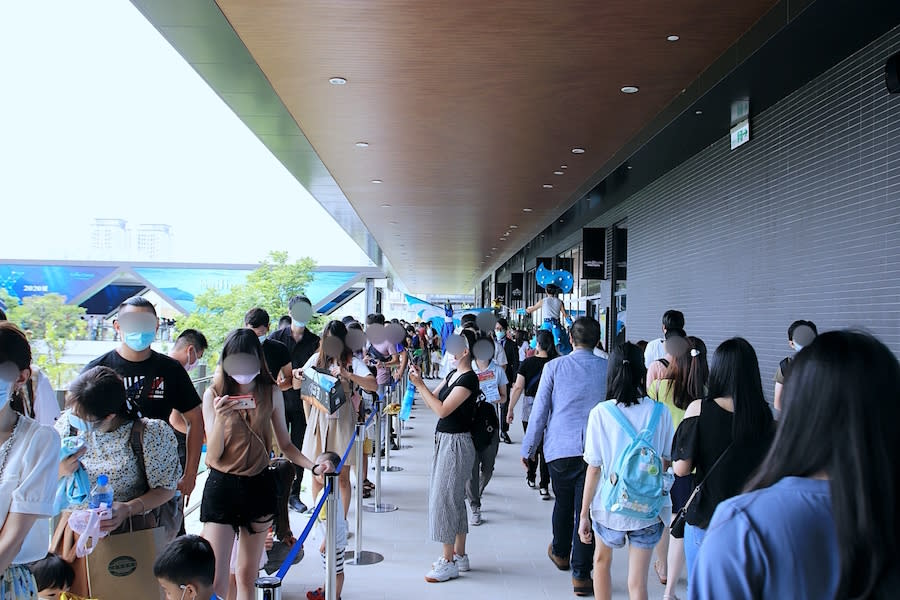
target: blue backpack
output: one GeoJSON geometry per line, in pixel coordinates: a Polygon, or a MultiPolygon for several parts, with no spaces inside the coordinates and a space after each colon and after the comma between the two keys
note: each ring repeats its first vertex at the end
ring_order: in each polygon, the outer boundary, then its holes
{"type": "Polygon", "coordinates": [[[658,516],[664,500],[664,486],[662,462],[652,444],[653,435],[660,419],[661,410],[666,410],[662,403],[654,402],[654,407],[648,424],[640,433],[636,433],[634,428],[617,406],[615,399],[601,403],[633,440],[619,456],[612,470],[604,464],[604,474],[600,490],[602,506],[608,512],[639,519],[653,519],[658,516]]]}

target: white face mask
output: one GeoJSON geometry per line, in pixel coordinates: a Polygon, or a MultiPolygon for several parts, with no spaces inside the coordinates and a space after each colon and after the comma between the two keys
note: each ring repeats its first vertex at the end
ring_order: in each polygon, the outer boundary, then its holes
{"type": "Polygon", "coordinates": [[[18,378],[20,371],[16,365],[11,361],[5,361],[0,367],[0,409],[4,409],[10,401],[15,388],[15,383],[18,378]]]}
{"type": "Polygon", "coordinates": [[[185,366],[186,371],[188,372],[192,371],[198,366],[200,358],[195,353],[195,359],[192,361],[190,361],[190,353],[188,354],[189,362],[185,366]]]}
{"type": "Polygon", "coordinates": [[[256,377],[259,373],[259,370],[255,373],[251,374],[235,374],[230,376],[238,383],[242,385],[246,385],[252,382],[256,377]]]}

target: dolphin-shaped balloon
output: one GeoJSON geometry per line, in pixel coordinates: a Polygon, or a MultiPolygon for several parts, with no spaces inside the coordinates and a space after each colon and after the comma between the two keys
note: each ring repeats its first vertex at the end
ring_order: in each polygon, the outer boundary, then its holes
{"type": "Polygon", "coordinates": [[[539,264],[536,273],[536,280],[538,284],[545,288],[549,285],[555,285],[561,289],[562,293],[571,293],[574,283],[573,276],[569,271],[563,270],[549,270],[545,268],[543,264],[539,264]]]}

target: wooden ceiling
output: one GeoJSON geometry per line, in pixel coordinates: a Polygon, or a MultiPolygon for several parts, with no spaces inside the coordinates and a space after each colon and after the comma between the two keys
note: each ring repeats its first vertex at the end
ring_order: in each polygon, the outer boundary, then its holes
{"type": "Polygon", "coordinates": [[[216,0],[220,8],[408,288],[418,292],[444,293],[471,290],[479,277],[521,247],[574,202],[577,189],[775,4],[775,0],[745,0],[725,3],[713,0],[622,0],[555,2],[496,0],[491,2],[375,1],[216,0]],[[637,94],[622,94],[622,86],[639,86],[637,94]],[[346,78],[346,85],[329,84],[332,77],[346,78]]]}

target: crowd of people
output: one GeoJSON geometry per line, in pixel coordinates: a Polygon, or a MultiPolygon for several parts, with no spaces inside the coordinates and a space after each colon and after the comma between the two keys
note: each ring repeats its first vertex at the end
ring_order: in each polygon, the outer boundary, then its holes
{"type": "MultiPolygon", "coordinates": [[[[442,549],[424,577],[429,583],[447,582],[472,568],[467,546],[468,527],[484,524],[483,495],[492,478],[501,443],[511,444],[510,427],[518,414],[522,424],[521,460],[526,485],[553,503],[547,557],[558,570],[571,571],[573,594],[610,599],[613,550],[628,546],[628,597],[646,600],[650,572],[665,586],[662,599],[675,600],[678,580],[684,570],[690,598],[889,598],[900,585],[900,442],[892,430],[899,418],[900,363],[885,345],[866,332],[818,330],[810,320],[792,322],[786,335],[793,354],[780,363],[773,382],[774,410],[766,401],[756,351],[743,337],[724,340],[710,355],[703,340],[686,334],[684,315],[675,309],[663,314],[661,338],[602,349],[600,323],[582,316],[565,328],[552,294],[544,300],[556,311],[550,326],[531,333],[511,328],[505,319],[465,314],[456,334],[442,335],[430,323],[390,323],[380,314],[328,322],[319,336],[306,328],[313,311],[309,299],[297,295],[273,332],[267,311],[254,307],[224,342],[211,384],[200,397],[188,376],[209,348],[201,331],[182,330],[167,356],[151,349],[161,323],[152,304],[138,296],[122,303],[114,324],[120,345],[88,364],[69,388],[62,412],[33,362],[28,338],[17,326],[0,318],[0,600],[51,597],[66,590],[86,596],[91,589],[74,516],[108,492],[99,527],[101,535],[117,536],[154,528],[164,539],[152,570],[167,598],[250,598],[268,547],[295,542],[286,511],[309,512],[299,497],[305,469],[318,504],[327,474],[336,472],[356,429],[394,382],[407,375],[421,402],[437,416],[428,492],[427,532],[442,549]],[[303,393],[303,381],[313,371],[338,380],[347,401],[334,411],[303,393]],[[184,500],[194,493],[204,446],[207,474],[200,504],[201,536],[185,535],[184,500]]],[[[351,468],[368,470],[351,458],[337,475],[337,597],[342,592],[351,468]]],[[[325,598],[322,586],[306,594],[312,600],[325,598]]],[[[367,433],[365,457],[372,455],[372,433],[367,433]]],[[[370,495],[373,486],[366,478],[360,494],[370,495]]],[[[383,444],[397,444],[386,429],[383,444]]],[[[324,540],[318,551],[327,564],[324,540]]]]}

